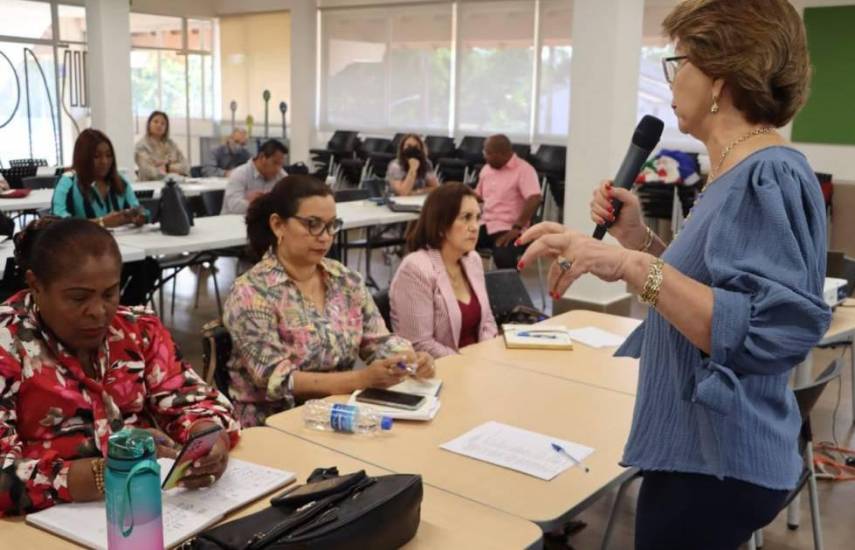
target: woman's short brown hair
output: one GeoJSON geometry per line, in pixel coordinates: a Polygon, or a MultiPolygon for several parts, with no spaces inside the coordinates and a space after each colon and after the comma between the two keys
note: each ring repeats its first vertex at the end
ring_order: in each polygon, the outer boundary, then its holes
{"type": "Polygon", "coordinates": [[[735,107],[743,113],[749,122],[780,127],[790,121],[805,102],[810,78],[810,70],[805,31],[801,17],[787,0],[686,0],[678,5],[663,21],[664,32],[673,40],[677,40],[690,62],[710,77],[724,79],[732,96],[735,107]]]}
{"type": "Polygon", "coordinates": [[[477,194],[468,186],[459,182],[447,182],[431,192],[425,201],[418,220],[409,233],[407,239],[408,250],[411,252],[429,248],[440,249],[445,239],[445,234],[452,225],[460,213],[462,202],[465,197],[470,196],[477,200],[477,194]]]}

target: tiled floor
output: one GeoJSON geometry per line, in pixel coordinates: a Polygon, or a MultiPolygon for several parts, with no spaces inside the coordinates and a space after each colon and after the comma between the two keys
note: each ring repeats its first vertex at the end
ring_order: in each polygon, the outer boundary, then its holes
{"type": "MultiPolygon", "coordinates": [[[[174,319],[169,314],[169,299],[167,295],[165,320],[188,360],[195,366],[201,365],[201,348],[199,332],[204,323],[218,316],[211,278],[206,274],[201,280],[203,285],[199,307],[194,309],[196,275],[185,271],[178,278],[174,319]]],[[[845,482],[819,481],[819,495],[824,541],[826,550],[855,549],[855,481],[845,482]]],[[[830,385],[816,406],[812,417],[816,440],[832,440],[832,420],[836,419],[837,437],[842,447],[855,448],[855,428],[852,417],[850,381],[852,375],[847,351],[842,379],[830,385]],[[836,417],[833,411],[838,404],[836,417]]],[[[765,541],[764,548],[774,550],[813,549],[811,525],[807,496],[801,499],[802,527],[794,531],[787,529],[786,514],[782,514],[764,531],[765,541]]],[[[572,547],[578,549],[592,549],[599,548],[608,512],[614,497],[613,493],[601,499],[578,518],[587,523],[587,527],[571,538],[572,547]]],[[[611,549],[630,549],[633,545],[635,499],[639,484],[634,482],[619,507],[611,549]]],[[[218,280],[224,300],[234,276],[235,262],[232,258],[218,261],[218,280]]],[[[378,257],[372,264],[372,273],[380,285],[388,284],[390,269],[378,257]]],[[[536,306],[540,306],[540,296],[536,272],[530,269],[525,274],[525,281],[536,306]]],[[[817,351],[815,363],[818,372],[843,351],[817,351]]],[[[632,311],[639,316],[643,310],[638,306],[632,311]]],[[[357,259],[354,255],[351,259],[351,265],[356,265],[357,259]]]]}

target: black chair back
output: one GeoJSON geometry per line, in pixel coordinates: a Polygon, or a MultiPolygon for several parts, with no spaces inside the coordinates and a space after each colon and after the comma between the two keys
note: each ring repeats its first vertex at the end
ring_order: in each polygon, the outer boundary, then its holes
{"type": "Polygon", "coordinates": [[[27,159],[18,159],[10,160],[9,163],[10,167],[25,167],[29,166],[42,167],[47,167],[47,159],[35,159],[29,158],[27,159]]]}
{"type": "Polygon", "coordinates": [[[843,278],[843,261],[845,253],[841,251],[833,251],[829,250],[827,253],[826,277],[843,278]]]}
{"type": "Polygon", "coordinates": [[[212,190],[202,192],[200,195],[203,206],[204,216],[218,216],[222,210],[225,190],[212,190]]]}
{"type": "Polygon", "coordinates": [[[435,165],[439,158],[450,157],[455,156],[456,147],[453,138],[445,136],[427,136],[425,139],[425,144],[428,150],[428,157],[435,165]]]}
{"type": "Polygon", "coordinates": [[[362,141],[360,150],[362,158],[368,158],[371,154],[382,153],[392,153],[393,151],[391,140],[384,138],[367,138],[362,141]]]}
{"type": "Polygon", "coordinates": [[[855,259],[845,256],[842,261],[842,267],[841,278],[846,279],[847,281],[847,295],[851,296],[855,288],[855,259]]]}
{"type": "Polygon", "coordinates": [[[352,131],[336,130],[327,145],[327,149],[331,151],[347,153],[351,153],[355,151],[359,144],[358,132],[352,131]]]}
{"type": "Polygon", "coordinates": [[[486,138],[474,136],[465,136],[462,139],[457,149],[458,157],[470,163],[484,163],[483,150],[486,138]]]}
{"type": "Polygon", "coordinates": [[[334,196],[335,202],[345,202],[371,199],[371,191],[363,188],[359,188],[357,189],[344,189],[335,191],[334,196]]]}
{"type": "Polygon", "coordinates": [[[375,293],[373,296],[374,301],[383,318],[388,330],[392,333],[391,313],[391,309],[389,293],[389,289],[384,289],[375,293]]]}
{"type": "Polygon", "coordinates": [[[496,320],[507,318],[513,309],[518,306],[533,308],[534,305],[518,271],[514,269],[499,269],[485,272],[486,288],[492,311],[496,320]]]}
{"type": "Polygon", "coordinates": [[[23,187],[23,179],[28,178],[35,177],[37,172],[37,165],[18,165],[5,169],[0,169],[0,173],[9,185],[12,188],[19,189],[23,187]]]}
{"type": "Polygon", "coordinates": [[[53,189],[55,186],[58,178],[55,176],[36,176],[32,177],[22,178],[22,184],[23,188],[32,190],[45,189],[53,189]]]}
{"type": "Polygon", "coordinates": [[[515,154],[520,158],[527,161],[527,162],[531,162],[531,146],[528,144],[512,144],[512,148],[515,154]]]}
{"type": "Polygon", "coordinates": [[[191,166],[190,171],[190,177],[195,178],[199,178],[203,177],[203,173],[202,172],[203,166],[199,165],[195,166],[191,166]]]}
{"type": "Polygon", "coordinates": [[[533,157],[534,166],[539,172],[543,172],[549,175],[559,175],[563,180],[566,164],[566,157],[567,151],[565,146],[541,144],[533,157]]]}

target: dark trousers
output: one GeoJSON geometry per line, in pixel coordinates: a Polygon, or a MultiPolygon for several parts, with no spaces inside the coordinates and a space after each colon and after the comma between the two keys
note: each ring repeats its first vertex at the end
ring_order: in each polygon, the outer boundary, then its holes
{"type": "Polygon", "coordinates": [[[508,232],[499,232],[492,234],[488,234],[485,225],[481,225],[476,249],[481,250],[487,249],[491,250],[496,267],[500,269],[512,268],[516,268],[518,260],[526,248],[515,246],[512,243],[507,246],[497,246],[496,241],[508,232]]]}
{"type": "Polygon", "coordinates": [[[669,472],[644,472],[637,504],[635,550],[689,549],[698,550],[735,550],[750,538],[753,532],[769,524],[781,509],[789,491],[768,489],[754,484],[728,478],[719,481],[715,476],[669,472]]]}

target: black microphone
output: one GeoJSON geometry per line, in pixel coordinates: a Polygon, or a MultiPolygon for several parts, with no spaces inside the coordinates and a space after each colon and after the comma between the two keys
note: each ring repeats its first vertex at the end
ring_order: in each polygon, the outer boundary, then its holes
{"type": "MultiPolygon", "coordinates": [[[[663,121],[651,115],[645,115],[638,124],[633,134],[631,144],[613,181],[614,186],[626,189],[631,188],[644,163],[661,138],[664,126],[663,121]]],[[[606,224],[597,225],[592,237],[601,241],[608,230],[615,222],[606,221],[606,224]]],[[[617,219],[623,203],[617,199],[612,199],[613,215],[617,219]]]]}

